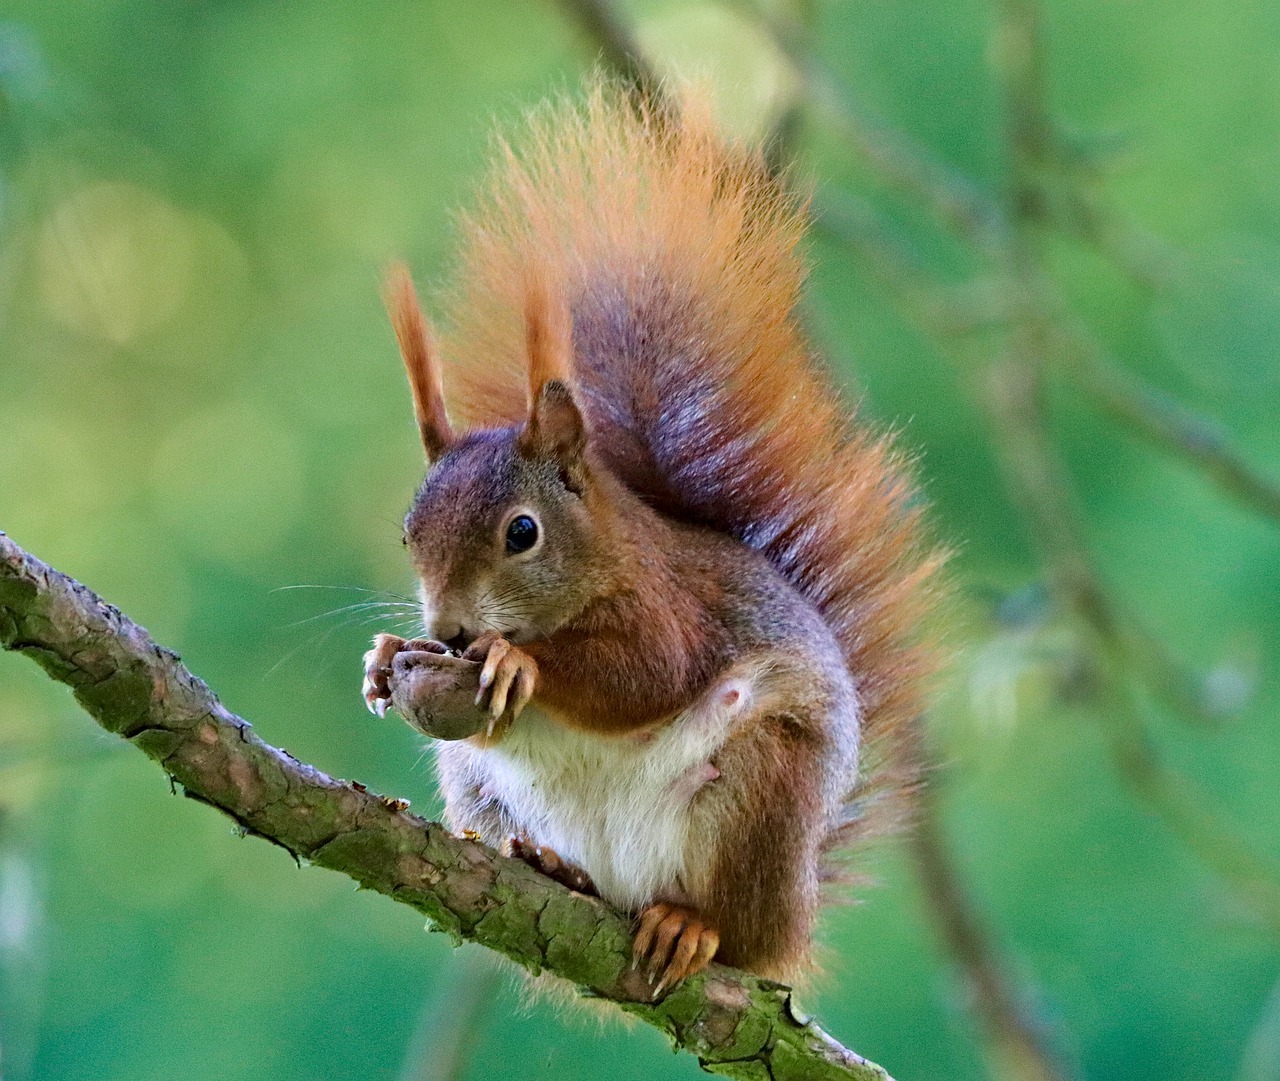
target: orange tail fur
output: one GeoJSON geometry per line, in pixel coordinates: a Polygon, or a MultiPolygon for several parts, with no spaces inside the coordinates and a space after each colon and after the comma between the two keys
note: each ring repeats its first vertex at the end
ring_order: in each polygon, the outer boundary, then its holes
{"type": "Polygon", "coordinates": [[[933,656],[920,637],[943,556],[923,540],[917,496],[906,462],[889,437],[857,424],[812,355],[795,315],[806,268],[796,250],[805,226],[802,204],[767,174],[760,153],[728,146],[703,111],[691,104],[678,120],[639,109],[623,93],[597,83],[582,106],[559,103],[536,114],[518,152],[504,145],[478,209],[463,219],[461,268],[445,308],[449,330],[441,342],[455,416],[467,425],[517,425],[526,413],[525,316],[530,268],[567,303],[573,322],[573,380],[588,420],[593,447],[624,482],[668,514],[723,530],[762,552],[823,614],[842,646],[863,701],[865,784],[852,792],[850,823],[831,837],[831,847],[885,829],[903,810],[916,779],[915,735],[923,682],[933,656]]]}

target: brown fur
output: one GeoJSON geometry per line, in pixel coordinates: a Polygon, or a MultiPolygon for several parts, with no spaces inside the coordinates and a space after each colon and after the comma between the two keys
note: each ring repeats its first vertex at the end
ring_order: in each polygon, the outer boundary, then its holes
{"type": "MultiPolygon", "coordinates": [[[[448,330],[440,341],[456,416],[477,432],[454,435],[439,405],[429,348],[405,354],[429,457],[438,458],[405,523],[416,570],[438,608],[428,634],[501,634],[533,664],[535,706],[561,726],[607,737],[653,740],[675,716],[733,724],[709,761],[695,765],[685,877],[651,900],[720,932],[720,957],[770,976],[794,976],[806,963],[826,854],[895,821],[918,777],[913,747],[929,651],[918,640],[941,556],[922,541],[915,494],[901,456],[887,439],[851,421],[814,361],[794,316],[804,269],[795,249],[803,232],[802,208],[768,175],[758,154],[727,147],[694,106],[661,122],[608,87],[592,87],[587,105],[556,107],[537,117],[520,153],[505,148],[479,210],[464,222],[459,285],[447,302],[448,330]],[[735,671],[750,671],[750,708],[741,717],[711,704],[735,671]],[[512,555],[503,532],[520,513],[538,520],[541,547],[512,555]],[[860,719],[872,783],[857,790],[858,815],[844,808],[854,793],[860,719]],[[697,769],[717,775],[699,788],[697,769]]],[[[469,748],[441,750],[440,763],[450,821],[491,841],[523,831],[522,807],[501,805],[469,748]]],[[[427,339],[402,313],[411,349],[427,339]]]]}
{"type": "Polygon", "coordinates": [[[701,911],[721,933],[720,960],[775,978],[794,980],[806,964],[819,901],[819,857],[823,810],[812,762],[825,751],[820,736],[789,714],[761,716],[718,756],[722,777],[739,777],[737,786],[712,786],[695,811],[695,830],[705,820],[710,831],[712,820],[721,833],[717,846],[690,886],[701,911]],[[730,814],[733,802],[750,800],[754,810],[750,816],[730,814]]]}
{"type": "Polygon", "coordinates": [[[797,249],[804,230],[803,206],[768,174],[759,151],[727,147],[700,103],[689,103],[675,124],[606,85],[594,85],[584,107],[560,102],[535,115],[518,151],[503,144],[478,209],[461,219],[462,251],[456,288],[445,299],[447,380],[458,418],[472,425],[519,424],[526,408],[523,337],[529,267],[568,298],[573,317],[575,383],[583,399],[595,452],[640,498],[669,514],[728,533],[762,552],[821,612],[840,642],[862,699],[865,776],[858,817],[829,839],[829,848],[898,827],[908,814],[919,767],[914,738],[924,685],[935,658],[919,632],[939,596],[938,571],[946,556],[924,540],[918,498],[905,457],[888,436],[856,424],[813,357],[794,313],[806,271],[797,249]],[[674,404],[694,405],[678,416],[674,404]]]}

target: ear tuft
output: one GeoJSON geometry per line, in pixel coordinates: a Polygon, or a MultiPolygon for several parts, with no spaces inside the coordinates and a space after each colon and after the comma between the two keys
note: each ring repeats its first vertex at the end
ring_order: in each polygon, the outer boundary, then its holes
{"type": "Polygon", "coordinates": [[[428,462],[436,461],[455,440],[445,409],[440,371],[428,323],[419,303],[408,268],[398,261],[387,268],[384,286],[384,299],[395,333],[410,384],[415,415],[428,462]]]}
{"type": "Polygon", "coordinates": [[[544,267],[532,266],[526,270],[525,291],[525,320],[529,397],[531,410],[545,384],[552,379],[568,383],[572,366],[572,322],[568,308],[544,267]]]}
{"type": "Polygon", "coordinates": [[[584,460],[587,438],[583,417],[569,386],[572,363],[572,321],[568,308],[543,267],[533,266],[526,270],[525,318],[529,391],[529,414],[518,440],[519,450],[527,457],[549,459],[557,465],[569,488],[580,493],[584,477],[584,460]]]}

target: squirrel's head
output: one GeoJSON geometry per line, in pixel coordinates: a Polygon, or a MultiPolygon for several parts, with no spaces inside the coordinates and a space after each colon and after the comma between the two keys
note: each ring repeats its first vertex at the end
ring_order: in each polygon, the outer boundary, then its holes
{"type": "Polygon", "coordinates": [[[529,361],[529,408],[522,424],[455,435],[448,421],[428,330],[406,270],[396,269],[389,281],[388,304],[410,381],[422,441],[430,467],[405,521],[404,539],[420,582],[425,633],[458,648],[492,629],[517,643],[548,636],[579,612],[600,590],[593,554],[602,550],[594,473],[589,461],[586,424],[567,381],[571,334],[567,315],[550,305],[545,290],[532,288],[526,314],[529,361]]]}

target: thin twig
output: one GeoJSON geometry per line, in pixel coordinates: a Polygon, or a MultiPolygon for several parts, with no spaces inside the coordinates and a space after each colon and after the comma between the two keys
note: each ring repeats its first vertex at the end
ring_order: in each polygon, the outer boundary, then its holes
{"type": "Polygon", "coordinates": [[[1220,426],[1167,393],[1144,382],[1105,354],[1100,345],[1079,327],[1068,328],[1062,351],[1069,372],[1088,396],[1111,417],[1157,447],[1189,461],[1222,490],[1246,508],[1280,522],[1280,483],[1264,476],[1248,463],[1220,426]]]}
{"type": "Polygon", "coordinates": [[[813,49],[807,36],[792,22],[754,5],[748,5],[792,66],[814,108],[855,159],[871,170],[883,183],[908,195],[929,210],[939,221],[988,255],[999,250],[1003,225],[997,202],[965,176],[905,133],[882,120],[861,104],[813,49]]]}

